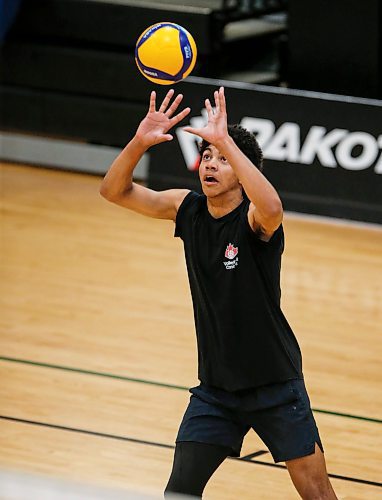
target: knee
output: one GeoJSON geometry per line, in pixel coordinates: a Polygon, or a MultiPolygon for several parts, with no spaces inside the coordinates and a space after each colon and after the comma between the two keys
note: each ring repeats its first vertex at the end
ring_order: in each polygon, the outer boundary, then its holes
{"type": "Polygon", "coordinates": [[[321,479],[313,479],[307,484],[304,492],[302,496],[303,500],[333,500],[333,491],[330,484],[329,479],[325,479],[319,478],[321,479]]]}
{"type": "Polygon", "coordinates": [[[195,498],[202,498],[202,489],[197,487],[192,481],[188,481],[176,476],[172,475],[165,489],[164,494],[164,498],[171,498],[175,495],[184,495],[191,496],[195,498]]]}
{"type": "Polygon", "coordinates": [[[199,480],[196,474],[181,474],[182,468],[176,467],[172,472],[167,484],[164,494],[165,498],[172,498],[174,497],[179,498],[178,494],[179,495],[185,495],[190,496],[194,498],[202,498],[203,491],[204,487],[204,482],[199,480]]]}

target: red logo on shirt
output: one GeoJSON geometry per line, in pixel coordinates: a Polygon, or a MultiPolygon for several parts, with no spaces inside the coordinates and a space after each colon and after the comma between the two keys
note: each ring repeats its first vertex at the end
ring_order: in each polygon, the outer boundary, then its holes
{"type": "Polygon", "coordinates": [[[235,246],[231,243],[228,244],[227,247],[225,251],[225,257],[231,260],[235,258],[238,253],[238,247],[233,247],[235,246]]]}

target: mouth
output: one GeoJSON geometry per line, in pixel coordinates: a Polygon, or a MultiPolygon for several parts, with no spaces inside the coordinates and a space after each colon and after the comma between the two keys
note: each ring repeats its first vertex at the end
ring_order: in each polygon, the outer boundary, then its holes
{"type": "Polygon", "coordinates": [[[219,181],[212,175],[205,175],[203,179],[204,184],[210,186],[218,184],[219,181]]]}

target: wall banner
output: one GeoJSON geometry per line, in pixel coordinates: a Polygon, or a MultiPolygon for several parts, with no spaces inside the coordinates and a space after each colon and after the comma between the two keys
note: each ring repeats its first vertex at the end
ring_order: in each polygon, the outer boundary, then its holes
{"type": "Polygon", "coordinates": [[[173,131],[174,138],[172,142],[153,147],[150,151],[149,185],[156,190],[178,187],[200,190],[197,172],[198,153],[196,137],[181,130],[184,125],[201,126],[206,120],[204,101],[206,97],[213,98],[213,91],[224,83],[227,102],[228,123],[238,123],[255,133],[264,153],[265,161],[264,173],[277,189],[287,210],[373,222],[382,223],[382,101],[300,91],[231,82],[225,82],[189,77],[186,81],[176,85],[175,90],[184,94],[183,106],[190,106],[192,111],[185,121],[173,131]]]}

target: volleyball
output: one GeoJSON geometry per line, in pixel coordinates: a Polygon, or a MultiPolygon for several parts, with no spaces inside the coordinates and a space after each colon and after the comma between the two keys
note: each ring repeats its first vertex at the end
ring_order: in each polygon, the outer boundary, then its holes
{"type": "Polygon", "coordinates": [[[191,34],[184,28],[177,24],[169,22],[161,22],[148,27],[140,36],[137,41],[135,51],[135,57],[136,63],[141,73],[149,80],[157,84],[164,85],[169,85],[180,81],[184,79],[190,74],[194,67],[196,62],[197,50],[195,42],[191,34]]]}

